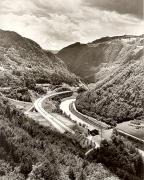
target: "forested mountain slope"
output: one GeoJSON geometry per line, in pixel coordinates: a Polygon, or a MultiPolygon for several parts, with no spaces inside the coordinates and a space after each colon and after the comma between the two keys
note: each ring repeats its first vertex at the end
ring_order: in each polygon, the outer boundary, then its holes
{"type": "Polygon", "coordinates": [[[46,51],[41,48],[37,43],[29,39],[25,38],[14,32],[10,31],[6,31],[0,30],[0,85],[3,86],[19,85],[24,85],[25,78],[29,78],[33,79],[37,83],[51,83],[58,84],[64,82],[70,84],[76,84],[78,81],[77,77],[73,74],[68,71],[66,66],[63,61],[62,61],[49,51],[46,51]]]}
{"type": "MultiPolygon", "coordinates": [[[[133,40],[118,40],[122,46],[122,41],[126,48],[122,48],[120,53],[116,57],[115,59],[110,58],[107,66],[101,68],[97,74],[97,76],[101,77],[97,82],[94,89],[88,92],[82,94],[77,97],[76,105],[77,109],[84,113],[106,122],[109,124],[115,124],[115,122],[120,122],[135,119],[143,119],[144,115],[144,55],[143,51],[144,41],[144,37],[142,36],[133,40]]],[[[117,47],[114,41],[113,48],[109,51],[105,51],[110,55],[117,51],[117,47]]]]}
{"type": "Polygon", "coordinates": [[[89,83],[94,82],[101,80],[110,74],[110,72],[114,70],[118,67],[120,63],[127,60],[128,62],[135,55],[134,59],[138,59],[137,58],[142,52],[142,42],[140,43],[138,42],[143,41],[143,35],[141,36],[132,36],[124,35],[126,36],[105,37],[92,42],[87,44],[76,43],[65,48],[58,52],[57,56],[61,58],[67,65],[71,71],[78,75],[84,80],[89,83]]]}
{"type": "Polygon", "coordinates": [[[70,176],[71,177],[76,178],[81,178],[84,176],[87,180],[96,179],[102,180],[108,177],[115,180],[118,180],[118,178],[114,176],[106,169],[99,163],[91,163],[84,158],[85,149],[82,149],[80,145],[71,137],[55,132],[49,127],[45,127],[41,126],[26,116],[20,111],[18,110],[8,102],[6,98],[0,96],[0,179],[7,180],[23,180],[27,179],[32,180],[38,180],[42,179],[47,180],[71,180],[70,176]]]}

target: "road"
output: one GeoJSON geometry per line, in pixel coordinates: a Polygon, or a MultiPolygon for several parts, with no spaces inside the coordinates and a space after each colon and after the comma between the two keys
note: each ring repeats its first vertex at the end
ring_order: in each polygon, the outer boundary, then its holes
{"type": "Polygon", "coordinates": [[[72,118],[70,119],[77,121],[79,123],[85,124],[89,129],[89,130],[100,129],[98,130],[104,129],[108,129],[109,126],[102,122],[97,121],[96,119],[92,118],[89,119],[86,115],[84,115],[76,110],[75,104],[74,103],[76,99],[74,98],[68,99],[70,98],[66,99],[63,101],[62,102],[60,105],[60,109],[69,116],[72,118]],[[71,109],[71,105],[73,106],[71,109]],[[72,112],[74,111],[75,113],[72,112]]]}
{"type": "Polygon", "coordinates": [[[48,121],[61,133],[63,133],[67,131],[73,134],[76,133],[72,130],[67,126],[57,119],[47,112],[46,112],[42,106],[43,102],[47,99],[53,97],[57,95],[68,93],[68,91],[64,91],[66,92],[61,92],[48,95],[45,96],[36,100],[34,103],[34,106],[37,111],[48,121]]]}
{"type": "Polygon", "coordinates": [[[62,102],[60,105],[60,109],[65,113],[66,113],[66,115],[70,117],[73,121],[77,121],[77,122],[82,124],[86,124],[86,125],[89,129],[93,130],[95,127],[87,123],[72,113],[69,108],[70,104],[76,100],[75,98],[70,98],[72,99],[66,99],[63,101],[62,102]]]}
{"type": "MultiPolygon", "coordinates": [[[[63,94],[68,92],[70,91],[64,91],[66,92],[61,92],[50,94],[47,95],[38,99],[34,102],[34,108],[48,121],[61,133],[63,133],[67,131],[73,134],[75,133],[74,131],[60,121],[44,110],[43,106],[42,105],[45,100],[49,98],[51,98],[57,95],[63,94]]],[[[71,103],[75,101],[75,98],[69,98],[62,101],[62,103],[60,105],[60,109],[64,112],[69,116],[70,116],[71,119],[78,122],[82,124],[86,124],[87,127],[92,130],[96,128],[95,127],[87,122],[84,121],[80,118],[73,114],[70,110],[70,108],[69,108],[71,103]]],[[[143,157],[144,157],[144,151],[143,151],[139,149],[138,150],[143,157]]],[[[95,142],[97,147],[99,147],[99,144],[96,140],[95,142]]],[[[89,150],[86,154],[90,152],[92,150],[89,150]]]]}
{"type": "MultiPolygon", "coordinates": [[[[65,114],[71,118],[69,119],[73,119],[72,120],[82,124],[85,124],[88,128],[90,130],[96,129],[95,128],[93,125],[89,124],[78,117],[71,112],[69,108],[70,104],[75,101],[75,98],[67,98],[69,99],[65,99],[65,100],[61,102],[60,107],[61,110],[65,113],[67,113],[65,114]]],[[[92,136],[89,136],[86,138],[94,142],[96,145],[96,147],[99,147],[100,145],[98,142],[94,141],[93,141],[92,136]]]]}
{"type": "MultiPolygon", "coordinates": [[[[62,102],[60,105],[60,109],[64,112],[69,116],[70,116],[71,119],[83,124],[86,124],[88,128],[92,129],[95,128],[95,127],[90,124],[89,124],[78,117],[71,112],[69,107],[71,106],[69,105],[75,101],[75,98],[71,98],[73,99],[66,99],[63,101],[62,102]]],[[[143,151],[139,149],[138,148],[139,153],[144,157],[144,151],[143,151]]],[[[89,152],[90,151],[86,152],[89,153],[89,152]]]]}

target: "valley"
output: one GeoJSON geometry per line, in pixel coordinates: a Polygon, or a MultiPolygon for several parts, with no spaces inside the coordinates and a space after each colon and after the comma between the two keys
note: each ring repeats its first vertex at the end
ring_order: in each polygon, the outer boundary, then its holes
{"type": "Polygon", "coordinates": [[[41,48],[37,43],[29,39],[25,38],[14,32],[0,30],[0,62],[1,64],[0,73],[0,143],[1,141],[0,154],[1,158],[0,175],[4,180],[8,179],[13,180],[17,179],[26,180],[42,179],[47,180],[71,180],[71,173],[75,179],[84,178],[87,180],[95,179],[104,180],[109,179],[114,180],[125,179],[129,180],[133,179],[140,180],[143,178],[143,131],[142,127],[144,114],[143,107],[143,59],[142,48],[144,41],[143,36],[119,36],[99,39],[91,43],[85,44],[76,43],[54,54],[41,48]],[[138,141],[133,141],[129,135],[136,137],[138,141]],[[65,62],[65,57],[69,63],[65,62]]]}

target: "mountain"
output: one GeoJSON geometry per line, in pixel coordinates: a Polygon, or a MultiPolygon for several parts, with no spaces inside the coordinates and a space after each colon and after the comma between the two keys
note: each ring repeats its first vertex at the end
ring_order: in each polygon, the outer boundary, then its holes
{"type": "MultiPolygon", "coordinates": [[[[82,78],[85,82],[89,83],[96,82],[102,79],[109,74],[109,71],[114,70],[116,69],[119,64],[120,63],[126,59],[131,59],[132,54],[131,53],[135,48],[136,47],[138,42],[143,36],[124,35],[124,36],[105,37],[92,42],[87,44],[82,44],[78,42],[67,47],[59,51],[57,55],[60,58],[64,61],[70,70],[82,78]]],[[[141,52],[139,53],[142,53],[142,49],[141,52]]]]}
{"type": "Polygon", "coordinates": [[[68,71],[66,66],[62,60],[54,55],[52,52],[44,50],[35,42],[27,38],[23,37],[16,33],[11,31],[8,31],[0,30],[0,82],[1,86],[10,86],[15,85],[19,86],[24,84],[24,80],[25,78],[29,78],[33,79],[37,83],[44,83],[59,84],[63,82],[70,84],[77,84],[78,82],[78,78],[73,74],[68,71]]]}
{"type": "Polygon", "coordinates": [[[105,63],[99,65],[99,70],[96,74],[97,81],[93,87],[93,89],[78,96],[77,98],[76,105],[77,109],[85,114],[92,116],[96,118],[109,124],[114,125],[117,123],[134,119],[138,120],[138,119],[143,121],[144,113],[144,52],[144,35],[137,37],[132,37],[110,40],[103,43],[98,44],[96,48],[100,46],[102,47],[99,52],[103,52],[102,54],[104,55],[103,60],[105,60],[105,63]]]}
{"type": "Polygon", "coordinates": [[[91,162],[85,158],[85,153],[87,149],[81,147],[77,141],[71,136],[54,131],[51,127],[47,127],[39,125],[39,123],[35,122],[9,102],[9,100],[4,97],[0,95],[0,179],[7,180],[23,180],[27,179],[32,180],[38,180],[42,179],[47,180],[70,180],[71,174],[73,174],[74,179],[78,179],[82,171],[87,180],[93,179],[97,179],[101,180],[105,179],[109,179],[119,180],[119,178],[117,177],[107,169],[100,163],[91,162]]]}

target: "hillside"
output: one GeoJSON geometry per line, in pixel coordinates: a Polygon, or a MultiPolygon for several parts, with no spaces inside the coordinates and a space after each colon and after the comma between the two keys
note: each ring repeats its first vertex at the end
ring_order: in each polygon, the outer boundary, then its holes
{"type": "Polygon", "coordinates": [[[107,57],[108,63],[106,63],[106,66],[102,66],[97,74],[97,78],[100,77],[99,81],[96,83],[94,88],[90,91],[82,94],[77,97],[76,105],[77,109],[84,113],[94,117],[107,123],[113,125],[120,122],[136,119],[141,119],[143,122],[144,112],[144,55],[143,51],[144,41],[144,35],[137,38],[116,40],[119,42],[117,44],[115,40],[109,44],[111,44],[109,52],[107,48],[104,53],[108,55],[107,57]],[[115,57],[114,59],[111,57],[115,57]]]}
{"type": "MultiPolygon", "coordinates": [[[[59,57],[65,62],[69,69],[77,75],[81,77],[85,82],[89,83],[96,82],[103,79],[104,78],[111,73],[109,72],[112,71],[116,69],[122,61],[129,60],[133,54],[130,53],[135,50],[135,47],[140,39],[143,41],[143,36],[132,36],[124,35],[126,36],[105,37],[92,42],[87,44],[82,44],[78,42],[67,47],[58,52],[57,56],[59,57]]],[[[139,51],[142,48],[140,43],[139,51]]],[[[137,53],[134,55],[139,56],[139,54],[137,53]]],[[[142,53],[142,50],[139,52],[140,53],[142,53]]],[[[136,48],[137,52],[138,48],[136,48]]]]}
{"type": "Polygon", "coordinates": [[[0,96],[0,160],[0,179],[7,180],[22,180],[26,179],[33,180],[37,180],[41,179],[48,180],[71,180],[71,176],[77,178],[80,176],[85,176],[87,180],[92,179],[90,178],[102,180],[106,178],[110,178],[116,180],[120,179],[114,176],[105,168],[99,163],[91,163],[85,159],[84,154],[87,149],[82,149],[80,145],[71,137],[54,131],[49,127],[44,127],[38,124],[31,119],[24,115],[21,111],[17,109],[4,97],[0,96]]]}
{"type": "Polygon", "coordinates": [[[70,84],[77,84],[78,80],[78,78],[73,74],[68,71],[66,66],[63,61],[62,61],[49,51],[44,50],[35,42],[31,40],[21,36],[18,34],[14,32],[10,31],[6,31],[0,30],[0,86],[24,86],[26,77],[28,79],[32,79],[37,83],[43,83],[60,84],[63,82],[70,84]]]}

